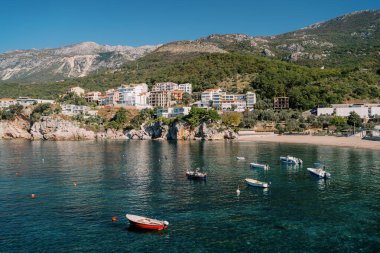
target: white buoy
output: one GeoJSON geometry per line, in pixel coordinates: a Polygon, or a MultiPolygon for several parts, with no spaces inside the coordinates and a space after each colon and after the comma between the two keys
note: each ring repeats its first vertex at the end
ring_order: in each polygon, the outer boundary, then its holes
{"type": "Polygon", "coordinates": [[[236,191],[238,197],[240,194],[240,192],[239,187],[236,191]]]}
{"type": "Polygon", "coordinates": [[[44,158],[42,158],[42,162],[44,163],[44,158]]]}

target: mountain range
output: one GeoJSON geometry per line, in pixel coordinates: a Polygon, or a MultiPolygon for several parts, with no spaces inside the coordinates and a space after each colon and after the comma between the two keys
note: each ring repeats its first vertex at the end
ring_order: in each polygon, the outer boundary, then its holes
{"type": "Polygon", "coordinates": [[[95,73],[120,70],[125,66],[138,59],[145,60],[154,59],[166,62],[170,62],[176,59],[186,60],[201,54],[228,54],[235,53],[260,56],[311,67],[336,67],[359,66],[371,68],[379,64],[380,44],[380,10],[368,10],[348,14],[323,22],[318,23],[295,31],[275,36],[251,36],[243,34],[229,34],[223,35],[215,34],[192,41],[178,41],[160,45],[135,47],[125,46],[108,46],[99,45],[93,42],[86,42],[54,49],[46,49],[16,50],[0,54],[0,80],[10,82],[20,82],[25,83],[57,81],[86,76],[95,73]]]}
{"type": "Polygon", "coordinates": [[[36,50],[38,49],[24,50],[16,50],[0,54],[0,80],[7,80],[36,81],[53,81],[76,77],[82,77],[102,69],[115,69],[119,68],[128,61],[133,61],[155,50],[160,45],[152,46],[142,46],[140,47],[99,45],[93,42],[85,42],[68,46],[60,48],[36,50]]]}

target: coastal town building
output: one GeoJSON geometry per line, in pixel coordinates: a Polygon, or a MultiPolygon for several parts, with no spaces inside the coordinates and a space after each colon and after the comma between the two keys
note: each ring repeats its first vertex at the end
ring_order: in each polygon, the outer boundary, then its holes
{"type": "Polygon", "coordinates": [[[15,105],[17,103],[15,99],[9,98],[0,98],[0,108],[6,108],[12,105],[15,105]]]}
{"type": "Polygon", "coordinates": [[[153,106],[154,107],[170,107],[171,103],[171,91],[152,91],[151,93],[150,91],[149,101],[149,105],[153,106]]]}
{"type": "Polygon", "coordinates": [[[100,97],[99,100],[99,105],[116,105],[119,101],[119,92],[115,89],[110,89],[105,92],[105,96],[100,97]]]}
{"type": "Polygon", "coordinates": [[[70,87],[67,92],[70,93],[74,93],[79,96],[80,96],[84,95],[85,91],[84,89],[78,86],[74,86],[76,87],[70,87]]]}
{"type": "Polygon", "coordinates": [[[356,113],[363,119],[368,118],[373,118],[377,116],[375,115],[380,115],[380,104],[333,104],[331,107],[317,108],[317,116],[326,115],[333,115],[343,117],[348,117],[352,111],[356,113]]]}
{"type": "Polygon", "coordinates": [[[87,113],[91,109],[87,106],[80,105],[66,104],[61,104],[62,114],[70,116],[78,115],[83,114],[83,115],[87,113]]]}
{"type": "Polygon", "coordinates": [[[361,118],[365,118],[369,116],[369,112],[368,107],[342,107],[340,108],[336,108],[335,111],[335,115],[338,116],[343,117],[347,117],[349,116],[351,112],[353,112],[357,113],[360,117],[361,118]]]}
{"type": "Polygon", "coordinates": [[[157,117],[173,118],[175,117],[188,115],[191,109],[191,107],[175,107],[173,108],[161,108],[157,110],[157,117]]]}
{"type": "Polygon", "coordinates": [[[223,89],[218,88],[215,88],[211,89],[207,89],[201,93],[201,102],[204,104],[209,104],[209,106],[214,106],[212,105],[216,103],[218,104],[220,100],[220,97],[226,93],[221,90],[223,89]]]}
{"type": "Polygon", "coordinates": [[[253,109],[255,104],[256,104],[257,100],[256,98],[256,94],[252,92],[247,92],[246,95],[246,107],[249,109],[253,109]]]}
{"type": "Polygon", "coordinates": [[[119,103],[120,105],[131,106],[143,106],[147,105],[147,103],[146,96],[141,96],[142,93],[147,94],[148,90],[148,87],[146,83],[143,83],[139,84],[135,84],[123,85],[118,88],[119,96],[119,103]]]}
{"type": "Polygon", "coordinates": [[[169,82],[165,82],[161,83],[157,83],[152,87],[152,91],[172,91],[180,89],[177,83],[169,82]]]}
{"type": "Polygon", "coordinates": [[[372,106],[374,107],[370,107],[370,115],[373,117],[380,118],[380,106],[372,106]]]}
{"type": "Polygon", "coordinates": [[[289,109],[289,97],[275,97],[274,100],[274,109],[289,109]]]}
{"type": "Polygon", "coordinates": [[[53,100],[35,99],[27,97],[20,97],[16,99],[16,104],[19,104],[25,107],[36,104],[40,104],[45,103],[49,104],[53,104],[56,102],[53,100]]]}
{"type": "Polygon", "coordinates": [[[201,93],[201,99],[200,103],[196,103],[197,106],[202,107],[208,106],[219,110],[226,111],[238,111],[242,112],[248,109],[252,110],[254,105],[256,102],[256,97],[255,93],[251,92],[244,94],[228,94],[221,89],[217,88],[212,89],[208,89],[201,93]]]}
{"type": "Polygon", "coordinates": [[[190,83],[185,83],[183,84],[179,84],[178,86],[178,90],[184,91],[185,93],[192,94],[192,84],[190,83]]]}
{"type": "Polygon", "coordinates": [[[193,107],[196,107],[206,109],[210,108],[209,106],[209,102],[205,103],[204,103],[200,100],[201,101],[197,101],[192,104],[193,107]]]}
{"type": "Polygon", "coordinates": [[[102,93],[97,91],[92,91],[94,92],[89,92],[84,95],[84,99],[85,98],[87,102],[94,102],[98,103],[98,102],[102,97],[102,93]]]}
{"type": "Polygon", "coordinates": [[[152,87],[152,91],[182,91],[189,94],[192,94],[192,84],[190,83],[179,84],[171,82],[164,82],[162,83],[157,83],[152,87]]]}
{"type": "Polygon", "coordinates": [[[183,95],[185,92],[181,90],[173,90],[175,91],[171,91],[172,98],[177,101],[181,102],[183,99],[183,95]]]}
{"type": "Polygon", "coordinates": [[[136,102],[135,107],[138,109],[151,108],[151,106],[149,104],[149,100],[150,92],[143,92],[136,96],[136,102]]]}
{"type": "Polygon", "coordinates": [[[335,111],[335,108],[317,108],[317,116],[326,115],[333,115],[335,111]]]}

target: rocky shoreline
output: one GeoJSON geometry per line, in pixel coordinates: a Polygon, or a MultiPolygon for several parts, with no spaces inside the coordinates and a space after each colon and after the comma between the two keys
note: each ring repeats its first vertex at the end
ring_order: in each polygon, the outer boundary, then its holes
{"type": "Polygon", "coordinates": [[[87,140],[126,139],[137,140],[152,140],[156,139],[161,140],[210,140],[237,139],[238,135],[230,128],[216,124],[209,126],[203,123],[196,127],[192,128],[188,124],[181,122],[175,122],[167,126],[162,122],[154,122],[141,125],[140,129],[122,130],[108,129],[97,131],[93,131],[88,129],[83,125],[78,122],[66,120],[58,116],[46,116],[41,118],[38,122],[32,122],[26,118],[22,117],[17,117],[12,121],[0,121],[0,139],[15,139],[38,140],[60,141],[73,140],[71,141],[87,140]]]}

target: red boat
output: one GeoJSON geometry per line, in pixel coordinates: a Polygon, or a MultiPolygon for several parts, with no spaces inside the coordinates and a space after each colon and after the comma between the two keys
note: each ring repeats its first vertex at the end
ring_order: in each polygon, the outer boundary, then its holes
{"type": "Polygon", "coordinates": [[[144,229],[155,230],[162,230],[166,228],[169,224],[170,223],[166,221],[162,221],[154,219],[144,217],[130,214],[126,214],[126,218],[129,220],[130,224],[136,227],[144,229]]]}

